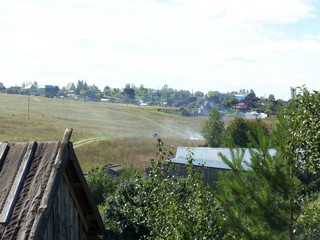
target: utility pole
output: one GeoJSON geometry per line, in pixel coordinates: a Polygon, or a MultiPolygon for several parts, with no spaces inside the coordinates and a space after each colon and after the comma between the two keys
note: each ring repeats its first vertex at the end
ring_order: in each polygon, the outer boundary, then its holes
{"type": "Polygon", "coordinates": [[[30,94],[31,93],[27,92],[28,100],[27,101],[28,105],[27,103],[28,107],[28,118],[29,120],[30,110],[30,94]]]}

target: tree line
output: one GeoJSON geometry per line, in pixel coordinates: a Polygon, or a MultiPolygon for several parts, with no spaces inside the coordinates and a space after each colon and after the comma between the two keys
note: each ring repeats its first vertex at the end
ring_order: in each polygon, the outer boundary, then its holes
{"type": "MultiPolygon", "coordinates": [[[[177,90],[165,85],[159,89],[146,88],[144,85],[136,86],[132,84],[127,84],[122,88],[113,88],[110,86],[106,86],[101,90],[95,85],[89,86],[85,80],[79,80],[74,86],[75,88],[71,93],[67,86],[60,88],[56,86],[56,97],[71,98],[77,97],[77,99],[95,101],[99,101],[102,99],[117,103],[145,104],[146,105],[175,107],[179,110],[174,111],[166,110],[169,113],[175,113],[186,116],[207,115],[213,107],[225,112],[234,111],[236,103],[243,102],[250,109],[254,111],[266,113],[270,115],[276,114],[278,109],[287,103],[280,99],[276,99],[272,93],[267,97],[257,97],[254,91],[242,89],[225,93],[217,91],[209,91],[206,93],[199,91],[191,92],[188,90],[177,90]],[[237,96],[242,96],[240,100],[237,96]]],[[[2,91],[11,94],[28,94],[29,89],[25,89],[26,86],[32,86],[32,94],[37,94],[38,83],[30,81],[22,84],[22,87],[9,87],[2,91]]]]}

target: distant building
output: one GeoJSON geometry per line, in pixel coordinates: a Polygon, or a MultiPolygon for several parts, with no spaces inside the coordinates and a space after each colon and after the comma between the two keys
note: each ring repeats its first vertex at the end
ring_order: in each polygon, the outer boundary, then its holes
{"type": "Polygon", "coordinates": [[[75,83],[68,83],[66,88],[68,95],[74,95],[75,94],[77,89],[75,85],[73,84],[75,83]]]}
{"type": "Polygon", "coordinates": [[[36,96],[40,95],[39,94],[38,90],[37,85],[33,84],[29,84],[22,88],[22,92],[28,94],[36,96]]]}
{"type": "MultiPolygon", "coordinates": [[[[193,148],[185,147],[178,147],[177,149],[176,156],[170,160],[174,165],[174,173],[180,176],[187,176],[187,170],[186,165],[188,162],[188,156],[192,157],[193,161],[192,163],[195,168],[204,167],[204,174],[203,181],[213,187],[215,187],[215,183],[218,181],[218,177],[219,173],[227,171],[231,169],[222,159],[219,155],[219,152],[225,156],[231,161],[231,154],[229,148],[220,148],[198,147],[193,148]],[[192,152],[192,155],[189,154],[192,152]]],[[[251,162],[251,157],[249,149],[244,149],[244,155],[243,160],[241,164],[245,170],[249,169],[249,165],[251,162]]],[[[276,153],[276,149],[270,149],[269,152],[273,157],[276,153]]],[[[235,149],[236,151],[241,149],[235,149]]]]}
{"type": "Polygon", "coordinates": [[[235,109],[240,111],[242,112],[246,112],[250,111],[251,108],[249,107],[247,103],[241,102],[237,103],[234,107],[235,109]]]}
{"type": "Polygon", "coordinates": [[[6,88],[3,84],[4,83],[0,82],[0,92],[3,92],[7,89],[6,88]]]}
{"type": "Polygon", "coordinates": [[[43,86],[38,88],[38,91],[41,96],[48,97],[53,97],[57,96],[57,95],[59,91],[60,90],[58,86],[49,85],[45,85],[43,86]]]}

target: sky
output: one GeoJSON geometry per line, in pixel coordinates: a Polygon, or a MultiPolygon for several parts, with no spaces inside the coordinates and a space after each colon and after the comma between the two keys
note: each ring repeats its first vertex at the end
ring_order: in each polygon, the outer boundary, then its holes
{"type": "Polygon", "coordinates": [[[229,92],[244,89],[253,89],[258,97],[274,94],[277,99],[288,99],[290,95],[290,88],[304,85],[311,90],[320,90],[320,0],[155,0],[4,0],[0,0],[0,81],[6,86],[21,86],[23,82],[37,81],[39,85],[49,84],[61,87],[66,86],[69,82],[86,81],[88,85],[96,85],[102,90],[105,86],[124,88],[126,84],[141,85],[148,88],[160,89],[165,85],[176,90],[229,92]]]}

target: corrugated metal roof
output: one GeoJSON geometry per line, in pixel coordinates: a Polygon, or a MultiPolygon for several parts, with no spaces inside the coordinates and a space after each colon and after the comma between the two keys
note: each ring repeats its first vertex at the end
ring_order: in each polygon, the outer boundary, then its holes
{"type": "MultiPolygon", "coordinates": [[[[175,163],[186,164],[187,162],[187,156],[191,156],[193,160],[193,165],[201,166],[202,165],[209,167],[223,169],[231,169],[227,164],[225,164],[219,154],[220,153],[227,157],[227,159],[231,160],[231,154],[229,148],[219,148],[197,147],[193,148],[187,147],[178,147],[175,158],[170,160],[175,163]],[[192,155],[189,154],[192,152],[192,155]]],[[[247,163],[251,163],[251,157],[250,153],[248,149],[244,149],[244,153],[243,162],[242,166],[246,169],[248,169],[247,163]]],[[[274,149],[270,149],[269,152],[271,155],[275,155],[276,151],[274,149]]]]}
{"type": "MultiPolygon", "coordinates": [[[[69,141],[55,142],[45,142],[39,143],[35,142],[23,143],[0,143],[0,239],[26,239],[24,238],[38,239],[48,216],[55,196],[65,173],[71,179],[73,184],[78,187],[73,191],[75,191],[84,211],[88,217],[88,223],[91,232],[96,232],[101,235],[103,228],[102,221],[84,178],[77,159],[76,158],[72,145],[69,141]]],[[[66,132],[65,136],[69,135],[68,140],[71,134],[66,132]]]]}

